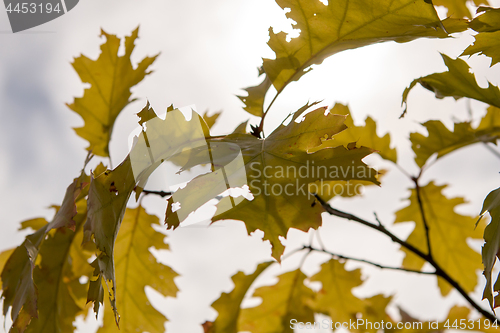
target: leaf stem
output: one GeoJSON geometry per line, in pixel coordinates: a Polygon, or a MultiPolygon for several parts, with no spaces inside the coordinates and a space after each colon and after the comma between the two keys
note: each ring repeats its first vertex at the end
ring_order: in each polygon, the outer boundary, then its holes
{"type": "Polygon", "coordinates": [[[388,236],[393,242],[397,243],[426,261],[433,266],[435,270],[434,274],[439,277],[443,278],[445,280],[464,297],[469,304],[486,318],[492,322],[499,322],[498,318],[492,313],[484,309],[472,299],[462,287],[449,275],[442,268],[431,256],[422,252],[412,245],[401,239],[385,228],[381,223],[377,224],[367,221],[352,214],[338,210],[332,207],[317,195],[315,195],[317,199],[322,205],[326,212],[327,212],[331,215],[337,216],[342,218],[357,222],[368,227],[376,230],[388,236]]]}
{"type": "Polygon", "coordinates": [[[309,249],[312,251],[325,253],[330,255],[338,259],[350,260],[364,263],[377,267],[381,269],[396,270],[414,273],[428,275],[434,275],[437,273],[435,272],[428,272],[417,270],[408,269],[400,267],[387,266],[383,265],[363,259],[346,256],[338,254],[328,251],[324,249],[318,249],[311,246],[304,246],[303,249],[309,249]]]}
{"type": "Polygon", "coordinates": [[[263,128],[264,124],[264,120],[271,107],[279,95],[280,93],[281,92],[277,92],[273,99],[266,109],[266,110],[263,114],[261,118],[260,125],[259,123],[258,129],[258,133],[262,133],[262,137],[264,137],[263,128]]]}

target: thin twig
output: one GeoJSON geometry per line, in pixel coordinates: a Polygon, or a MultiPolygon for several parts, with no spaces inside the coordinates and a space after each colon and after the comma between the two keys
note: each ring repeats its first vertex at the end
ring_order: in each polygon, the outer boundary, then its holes
{"type": "Polygon", "coordinates": [[[432,258],[431,244],[430,237],[430,230],[429,225],[426,218],[421,193],[421,189],[418,182],[418,178],[415,177],[411,179],[415,182],[415,189],[418,203],[422,219],[424,225],[427,244],[428,253],[430,258],[432,258]]]}
{"type": "Polygon", "coordinates": [[[161,197],[164,197],[172,195],[173,192],[160,191],[146,190],[145,189],[141,192],[147,195],[148,194],[152,194],[157,195],[161,197]]]}
{"type": "Polygon", "coordinates": [[[338,259],[350,260],[365,263],[377,267],[381,269],[396,270],[414,273],[428,275],[434,275],[437,273],[435,272],[428,272],[417,270],[408,269],[400,267],[387,266],[383,265],[363,259],[351,257],[346,256],[338,254],[322,249],[317,249],[310,246],[306,246],[303,248],[311,249],[312,251],[325,253],[330,255],[338,259]]]}
{"type": "Polygon", "coordinates": [[[432,257],[424,253],[405,241],[402,240],[387,229],[381,224],[380,225],[367,221],[352,214],[338,210],[332,207],[317,195],[315,195],[318,200],[322,205],[326,212],[332,215],[360,223],[361,224],[376,230],[390,237],[392,241],[397,243],[426,261],[433,266],[436,271],[434,274],[444,279],[465,298],[467,302],[486,318],[492,322],[497,322],[499,321],[494,314],[484,309],[472,299],[462,287],[449,275],[442,268],[432,257]]]}

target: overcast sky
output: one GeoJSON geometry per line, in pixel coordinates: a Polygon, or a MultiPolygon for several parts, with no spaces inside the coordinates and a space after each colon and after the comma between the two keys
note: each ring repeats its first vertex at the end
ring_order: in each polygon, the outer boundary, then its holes
{"type": "MultiPolygon", "coordinates": [[[[3,190],[0,195],[0,251],[20,244],[25,234],[17,231],[20,222],[37,216],[52,217],[53,213],[47,206],[60,203],[66,188],[79,171],[86,154],[86,142],[78,137],[71,128],[83,125],[81,118],[64,105],[83,93],[83,86],[69,63],[82,52],[95,60],[103,39],[99,37],[100,29],[124,37],[140,24],[140,31],[133,57],[134,61],[162,52],[153,66],[155,72],[132,90],[138,101],[129,105],[117,120],[111,144],[112,161],[115,166],[127,155],[128,134],[137,125],[135,114],[144,106],[147,97],[156,110],[164,109],[172,103],[176,106],[195,105],[198,111],[225,111],[213,131],[222,134],[247,119],[258,121],[242,110],[242,104],[235,95],[243,93],[240,89],[258,83],[257,70],[262,57],[274,57],[267,45],[269,25],[290,32],[290,25],[281,9],[272,1],[257,0],[109,1],[85,0],[60,18],[25,32],[11,34],[6,11],[0,8],[0,138],[5,144],[0,147],[0,182],[3,190]]],[[[384,43],[335,55],[301,79],[300,83],[291,84],[274,105],[266,126],[267,134],[290,112],[310,101],[323,100],[322,105],[332,106],[336,102],[348,103],[356,123],[362,123],[367,114],[378,120],[379,134],[390,132],[402,165],[413,174],[417,171],[408,139],[409,131],[425,132],[419,122],[431,119],[441,119],[450,127],[453,119],[466,121],[468,104],[473,110],[473,119],[478,121],[485,111],[484,104],[450,99],[436,100],[430,92],[418,87],[410,94],[408,115],[401,121],[401,93],[414,78],[445,70],[439,51],[456,58],[473,39],[469,34],[458,39],[438,40],[421,40],[404,44],[384,43]]],[[[269,258],[270,245],[261,241],[261,232],[249,237],[242,223],[222,222],[219,227],[178,229],[167,238],[172,250],[171,254],[162,254],[162,258],[182,276],[175,280],[181,290],[177,299],[155,297],[153,301],[170,320],[166,327],[169,332],[203,332],[199,324],[217,317],[210,305],[221,293],[232,289],[230,277],[240,270],[250,273],[257,263],[269,258]]],[[[473,215],[477,213],[486,194],[500,183],[498,160],[482,146],[473,146],[448,156],[428,171],[423,182],[435,179],[438,184],[451,183],[445,193],[450,196],[466,196],[470,203],[462,206],[459,211],[473,215]]],[[[363,265],[367,283],[356,291],[357,295],[372,295],[378,292],[394,296],[393,314],[398,304],[417,318],[424,319],[442,318],[456,300],[464,301],[455,293],[444,299],[439,296],[434,278],[382,271],[363,265]]],[[[403,257],[388,240],[354,224],[327,217],[321,235],[330,250],[398,266],[403,257]]],[[[402,201],[409,193],[410,181],[376,156],[365,160],[375,167],[391,169],[380,188],[369,189],[363,199],[332,201],[334,206],[371,219],[375,210],[387,225],[394,221],[394,212],[406,204],[402,201]]],[[[500,84],[500,65],[488,70],[489,58],[474,56],[468,60],[483,87],[487,80],[496,85],[500,84]]],[[[145,202],[149,212],[164,216],[164,201],[149,197],[145,202]]],[[[309,238],[303,232],[291,231],[288,244],[303,244],[309,238]]],[[[309,274],[318,270],[318,263],[328,258],[317,255],[303,269],[309,274]]],[[[392,228],[398,235],[405,236],[412,230],[412,224],[392,228]]],[[[281,267],[281,272],[296,268],[296,261],[291,260],[281,267]]],[[[272,282],[269,278],[279,270],[275,266],[259,284],[272,282]]],[[[474,298],[479,299],[484,281],[478,274],[481,283],[474,298]]],[[[81,326],[80,332],[88,332],[87,326],[81,326]]],[[[362,266],[349,263],[349,268],[362,266]]]]}

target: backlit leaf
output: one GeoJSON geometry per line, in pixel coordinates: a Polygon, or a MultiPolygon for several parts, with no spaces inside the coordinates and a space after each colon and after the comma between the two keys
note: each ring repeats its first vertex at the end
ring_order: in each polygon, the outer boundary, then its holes
{"type": "Polygon", "coordinates": [[[447,154],[465,146],[480,142],[491,142],[495,143],[500,136],[500,109],[491,106],[477,128],[473,128],[469,122],[455,123],[453,131],[451,131],[440,121],[434,120],[426,121],[423,125],[428,130],[428,137],[418,133],[410,133],[410,139],[412,143],[412,148],[416,155],[415,160],[419,167],[423,167],[426,162],[433,154],[437,153],[437,158],[441,158],[447,154]]]}
{"type": "Polygon", "coordinates": [[[333,322],[348,322],[356,319],[356,314],[365,307],[363,301],[352,294],[352,289],[362,284],[361,273],[359,268],[348,272],[345,268],[345,264],[334,259],[332,259],[321,265],[321,270],[315,275],[310,278],[310,281],[318,281],[322,283],[322,287],[309,304],[312,309],[316,312],[322,313],[330,316],[333,322]]]}
{"type": "MultiPolygon", "coordinates": [[[[325,108],[320,108],[307,114],[302,122],[298,123],[294,121],[279,127],[265,139],[260,139],[248,134],[232,134],[220,140],[209,140],[212,159],[217,167],[215,171],[195,178],[184,187],[173,194],[173,202],[179,202],[181,208],[172,215],[181,214],[180,222],[191,212],[228,189],[239,183],[247,184],[255,199],[249,200],[241,198],[225,197],[219,202],[215,216],[212,220],[232,219],[244,221],[249,233],[259,229],[265,232],[264,239],[271,241],[273,256],[278,259],[285,250],[278,237],[286,237],[289,227],[305,231],[320,226],[322,206],[316,202],[314,195],[308,192],[308,184],[320,180],[328,181],[357,179],[377,183],[376,176],[377,172],[365,165],[361,160],[373,151],[365,147],[356,148],[355,143],[346,146],[324,149],[311,153],[309,151],[322,143],[320,139],[325,136],[331,137],[345,129],[344,116],[325,113],[325,108]],[[239,149],[243,160],[238,160],[239,149]]],[[[206,163],[211,161],[199,159],[198,163],[206,163]]]]}
{"type": "Polygon", "coordinates": [[[484,201],[480,216],[484,216],[487,212],[491,215],[491,220],[484,230],[484,237],[485,243],[482,249],[482,255],[484,267],[484,275],[486,278],[486,285],[483,294],[483,299],[487,298],[492,309],[500,306],[499,296],[500,288],[499,282],[500,280],[499,276],[496,283],[493,283],[493,271],[492,271],[500,251],[500,187],[488,194],[484,201]]]}
{"type": "MultiPolygon", "coordinates": [[[[307,72],[309,67],[314,64],[319,64],[326,58],[341,51],[385,41],[407,42],[420,37],[448,37],[447,33],[442,29],[442,25],[432,5],[422,0],[412,1],[407,0],[367,2],[360,0],[351,1],[343,0],[329,1],[327,6],[318,0],[277,0],[280,7],[290,9],[286,16],[296,22],[293,27],[301,30],[300,36],[287,41],[287,34],[282,32],[275,34],[271,29],[269,45],[276,54],[276,60],[264,59],[264,68],[265,72],[279,93],[289,83],[298,79],[307,72]]],[[[458,29],[464,30],[465,26],[458,29]]]]}
{"type": "Polygon", "coordinates": [[[237,324],[241,309],[240,310],[241,304],[247,292],[255,280],[272,262],[266,262],[258,265],[254,273],[246,276],[243,272],[239,272],[231,278],[234,284],[234,289],[229,293],[222,293],[219,299],[214,302],[212,306],[218,313],[217,318],[211,327],[210,333],[238,333],[238,328],[237,324]]]}
{"type": "MultiPolygon", "coordinates": [[[[433,258],[443,269],[447,273],[459,283],[462,288],[468,292],[472,292],[477,284],[477,270],[481,269],[481,262],[480,255],[467,245],[467,238],[481,239],[484,224],[474,229],[475,218],[455,213],[455,207],[466,202],[461,198],[448,198],[441,193],[446,185],[439,186],[431,182],[425,186],[421,186],[420,190],[425,217],[428,224],[431,248],[433,258]]],[[[427,254],[427,240],[423,221],[415,189],[412,188],[408,206],[396,212],[396,223],[411,221],[415,222],[415,227],[408,238],[407,242],[427,254]]],[[[426,261],[409,251],[403,248],[406,255],[403,261],[404,268],[420,270],[426,261]]],[[[438,285],[443,295],[447,295],[453,288],[446,282],[439,278],[438,285]]]]}
{"type": "Polygon", "coordinates": [[[111,306],[115,314],[115,319],[118,324],[119,318],[118,311],[116,307],[116,286],[114,256],[114,247],[116,238],[126,210],[126,206],[130,196],[136,185],[141,187],[145,185],[149,176],[163,161],[167,161],[183,151],[206,145],[205,138],[208,134],[208,128],[201,117],[193,111],[189,122],[180,111],[172,107],[167,110],[165,120],[155,117],[148,116],[147,129],[142,131],[130,153],[121,164],[113,170],[108,170],[97,175],[93,175],[90,183],[88,205],[88,218],[84,227],[85,235],[84,240],[89,241],[93,238],[98,250],[96,262],[92,265],[95,270],[90,285],[88,300],[94,302],[94,310],[97,312],[102,301],[103,285],[107,286],[111,306]]]}
{"type": "Polygon", "coordinates": [[[145,293],[145,287],[150,286],[165,296],[176,296],[177,288],[172,280],[178,275],[170,268],[158,262],[148,248],[152,247],[159,249],[169,249],[163,240],[165,236],[154,229],[152,225],[159,225],[159,220],[156,216],[148,214],[142,206],[135,209],[127,209],[121,224],[120,232],[117,237],[114,248],[117,299],[116,304],[121,313],[120,330],[115,325],[114,312],[106,305],[104,313],[103,326],[99,328],[98,333],[111,332],[122,332],[127,333],[138,332],[163,333],[166,318],[151,305],[145,293]]]}
{"type": "Polygon", "coordinates": [[[203,118],[210,130],[212,127],[216,122],[216,121],[221,114],[221,111],[217,112],[215,112],[210,116],[208,115],[208,111],[207,111],[203,114],[203,118]]]}
{"type": "Polygon", "coordinates": [[[356,142],[357,146],[363,146],[372,148],[383,158],[396,163],[397,161],[397,153],[396,149],[390,147],[390,134],[386,133],[383,137],[377,136],[377,131],[376,122],[370,117],[366,118],[364,126],[356,126],[353,121],[352,116],[348,107],[337,102],[334,107],[329,111],[333,114],[346,115],[347,117],[344,123],[348,128],[350,130],[342,131],[331,138],[321,138],[322,145],[308,151],[313,152],[317,150],[329,147],[335,147],[342,143],[345,146],[352,142],[356,142]]]}
{"type": "Polygon", "coordinates": [[[259,288],[254,292],[253,297],[262,297],[262,303],[257,307],[242,309],[238,324],[239,331],[248,331],[252,333],[294,333],[290,326],[290,320],[294,319],[300,322],[314,322],[314,311],[306,304],[306,300],[313,297],[313,291],[304,285],[305,276],[299,269],[278,276],[279,280],[277,284],[259,288]]]}
{"type": "Polygon", "coordinates": [[[251,114],[257,116],[262,117],[264,112],[263,107],[266,94],[272,84],[271,80],[264,74],[264,79],[259,85],[252,87],[246,88],[247,96],[238,96],[245,105],[244,109],[251,114]]]}
{"type": "Polygon", "coordinates": [[[469,23],[469,27],[473,29],[478,32],[492,32],[500,30],[500,8],[480,7],[477,11],[478,14],[482,14],[476,17],[469,23]]]}
{"type": "MultiPolygon", "coordinates": [[[[447,17],[463,18],[464,17],[471,18],[471,14],[469,10],[466,5],[467,1],[465,0],[433,0],[432,3],[436,6],[443,6],[448,9],[447,13],[447,17]]],[[[474,5],[479,6],[483,4],[488,5],[488,2],[485,0],[474,0],[474,5]]]]}
{"type": "Polygon", "coordinates": [[[131,36],[125,37],[125,55],[117,56],[120,45],[120,39],[101,30],[101,36],[106,37],[106,42],[101,45],[101,53],[97,60],[92,60],[83,55],[74,60],[73,66],[83,82],[91,84],[90,88],[85,89],[83,97],[75,99],[68,107],[80,115],[84,121],[84,126],[75,129],[76,133],[90,143],[87,149],[96,155],[109,157],[109,143],[115,121],[121,111],[132,101],[130,89],[141,81],[149,72],[147,70],[157,57],[146,57],[134,68],[130,59],[132,53],[135,47],[134,43],[138,35],[138,28],[132,32],[131,36]]]}
{"type": "MultiPolygon", "coordinates": [[[[458,58],[454,60],[447,56],[442,54],[445,63],[448,68],[448,72],[436,73],[413,80],[409,87],[406,88],[403,94],[403,103],[407,103],[408,93],[414,88],[417,83],[421,84],[425,88],[435,93],[436,98],[452,97],[457,99],[464,97],[475,99],[500,108],[500,89],[488,82],[488,88],[483,88],[479,87],[475,79],[474,75],[469,72],[469,67],[465,61],[458,58]]],[[[406,113],[406,107],[404,113],[406,113]]]]}
{"type": "Polygon", "coordinates": [[[496,31],[494,32],[486,32],[480,33],[474,36],[475,40],[473,44],[467,47],[461,55],[471,55],[476,54],[480,55],[482,54],[487,56],[491,58],[491,66],[495,65],[496,63],[500,62],[500,31],[496,31]]]}

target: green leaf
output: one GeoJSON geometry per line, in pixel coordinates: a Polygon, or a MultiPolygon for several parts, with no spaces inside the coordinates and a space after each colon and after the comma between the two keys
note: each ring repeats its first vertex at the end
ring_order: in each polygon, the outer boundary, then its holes
{"type": "Polygon", "coordinates": [[[86,200],[80,200],[78,204],[78,213],[75,217],[76,232],[72,230],[60,228],[48,233],[38,252],[41,258],[40,264],[35,267],[33,274],[35,284],[38,290],[38,296],[37,300],[39,311],[38,318],[33,318],[26,331],[28,333],[66,333],[74,330],[73,322],[77,315],[86,313],[84,293],[88,285],[79,283],[80,276],[90,276],[91,270],[87,260],[91,257],[92,252],[79,248],[83,238],[83,224],[86,218],[86,200]]]}
{"type": "Polygon", "coordinates": [[[128,156],[119,166],[112,171],[107,171],[94,178],[94,174],[91,177],[88,200],[88,217],[84,227],[84,242],[90,242],[92,235],[98,251],[96,260],[93,265],[95,270],[91,282],[91,287],[88,294],[88,301],[94,302],[94,308],[96,315],[99,309],[99,303],[102,303],[102,283],[107,286],[111,306],[115,314],[116,325],[118,325],[119,317],[116,305],[116,291],[114,255],[114,245],[125,211],[128,200],[136,184],[128,156]]]}
{"type": "Polygon", "coordinates": [[[60,209],[58,209],[53,219],[50,223],[36,219],[25,222],[22,227],[28,226],[36,228],[43,224],[35,233],[28,235],[23,243],[15,249],[3,268],[1,277],[3,290],[2,296],[4,303],[3,310],[4,316],[12,306],[11,315],[13,322],[11,332],[24,332],[32,319],[39,316],[37,307],[38,291],[34,277],[35,265],[39,251],[44,248],[42,246],[48,232],[55,228],[68,231],[75,227],[75,217],[77,213],[75,203],[76,198],[85,194],[85,181],[88,177],[83,174],[68,187],[60,209]]]}
{"type": "MultiPolygon", "coordinates": [[[[404,90],[402,103],[407,104],[408,93],[414,88],[417,83],[421,84],[425,88],[435,93],[436,98],[452,97],[457,100],[463,97],[471,98],[500,108],[500,90],[495,86],[488,82],[488,88],[483,88],[479,87],[475,79],[474,75],[469,72],[469,67],[466,62],[458,58],[454,60],[447,56],[442,54],[445,63],[448,68],[448,72],[436,73],[413,80],[409,87],[404,90]]],[[[406,106],[403,115],[407,112],[406,106]]]]}
{"type": "Polygon", "coordinates": [[[246,276],[243,272],[239,272],[232,277],[232,280],[234,284],[234,289],[229,293],[224,293],[211,305],[218,313],[217,318],[213,324],[210,333],[238,333],[238,328],[237,323],[241,311],[240,307],[243,300],[249,289],[257,277],[268,267],[274,262],[266,262],[258,265],[254,273],[246,276]]]}
{"type": "MultiPolygon", "coordinates": [[[[358,179],[378,183],[376,176],[377,172],[364,164],[361,160],[373,151],[365,147],[356,148],[354,142],[346,147],[340,146],[308,153],[314,148],[321,144],[321,138],[325,136],[330,137],[346,129],[344,123],[345,116],[335,115],[328,112],[325,116],[325,108],[320,108],[307,114],[302,122],[291,121],[287,126],[281,125],[263,141],[249,134],[233,134],[219,140],[209,140],[210,156],[217,168],[211,173],[195,178],[183,188],[173,194],[173,202],[180,202],[181,208],[169,216],[181,215],[180,222],[190,213],[208,201],[218,196],[229,188],[247,184],[254,197],[253,201],[241,198],[225,197],[219,202],[213,222],[224,219],[232,219],[244,221],[249,233],[259,229],[265,232],[264,239],[271,241],[273,256],[278,259],[285,250],[278,237],[286,237],[290,227],[305,231],[311,228],[316,228],[321,225],[322,206],[316,202],[314,195],[308,191],[308,184],[320,180],[328,181],[358,179]],[[243,161],[236,160],[240,149],[243,161]]],[[[199,159],[197,163],[202,164],[211,161],[199,159]]],[[[168,217],[166,223],[172,225],[168,217]]]]}
{"type": "Polygon", "coordinates": [[[426,121],[423,125],[428,130],[428,137],[418,133],[410,133],[410,139],[412,143],[412,148],[416,155],[415,160],[418,166],[422,168],[426,162],[433,154],[437,153],[438,159],[460,148],[479,142],[491,142],[495,143],[500,137],[500,110],[492,106],[488,108],[487,113],[483,118],[477,128],[473,128],[469,122],[455,123],[453,131],[451,131],[441,122],[436,120],[426,121]]]}
{"type": "Polygon", "coordinates": [[[114,332],[123,332],[127,333],[138,332],[163,333],[166,318],[151,305],[145,293],[145,287],[150,286],[165,296],[175,296],[178,290],[173,281],[177,274],[170,268],[158,262],[150,251],[151,246],[157,249],[169,249],[163,240],[165,236],[151,227],[160,223],[156,216],[148,214],[143,207],[139,206],[138,208],[126,210],[114,248],[117,299],[116,304],[121,313],[120,330],[115,326],[114,312],[109,307],[105,307],[103,325],[97,333],[114,332]]]}
{"type": "Polygon", "coordinates": [[[101,30],[101,36],[106,37],[106,42],[101,45],[101,53],[97,60],[92,60],[83,55],[75,59],[72,65],[80,77],[83,83],[89,83],[92,87],[85,89],[83,97],[75,99],[68,107],[80,115],[84,121],[84,126],[75,129],[76,133],[90,143],[87,149],[96,155],[109,157],[109,143],[115,121],[122,110],[132,101],[130,89],[141,81],[146,75],[152,73],[147,71],[148,67],[153,63],[157,56],[144,58],[134,70],[130,58],[135,47],[134,43],[138,35],[138,28],[132,32],[131,36],[125,37],[125,55],[117,56],[120,45],[120,39],[101,30]]]}
{"type": "Polygon", "coordinates": [[[497,259],[500,248],[500,188],[499,188],[489,193],[485,199],[480,214],[480,220],[487,212],[491,215],[491,220],[484,230],[484,237],[485,243],[482,249],[482,256],[484,267],[484,271],[483,273],[486,278],[486,285],[483,294],[483,299],[488,299],[490,305],[492,309],[500,306],[499,296],[500,288],[498,281],[500,281],[500,275],[497,279],[497,283],[493,284],[493,268],[497,259]]]}
{"type": "Polygon", "coordinates": [[[262,297],[262,303],[257,307],[242,309],[238,324],[239,331],[248,331],[254,333],[294,333],[290,326],[290,320],[294,319],[300,322],[310,322],[314,321],[314,314],[312,309],[306,304],[307,300],[313,297],[313,291],[304,285],[305,276],[298,268],[298,270],[285,273],[279,276],[279,281],[276,285],[258,288],[254,293],[253,297],[262,297]]]}
{"type": "MultiPolygon", "coordinates": [[[[143,188],[147,181],[150,174],[164,161],[170,160],[182,151],[206,145],[205,139],[208,135],[208,128],[202,118],[193,111],[189,122],[179,110],[170,107],[164,120],[149,114],[147,122],[147,130],[142,131],[130,153],[121,164],[113,170],[109,170],[93,175],[90,183],[88,205],[88,218],[84,227],[85,235],[84,240],[88,242],[93,238],[98,250],[96,262],[93,263],[94,271],[88,295],[88,301],[94,302],[94,311],[98,312],[100,303],[102,303],[103,285],[107,286],[111,306],[115,314],[115,320],[118,325],[119,317],[116,302],[116,286],[114,256],[114,244],[123,219],[129,198],[136,185],[143,188]]],[[[149,110],[149,105],[146,106],[145,110],[149,110]]]]}
{"type": "MultiPolygon", "coordinates": [[[[429,233],[432,255],[435,261],[467,292],[472,292],[477,284],[477,270],[481,269],[481,262],[480,255],[467,245],[467,238],[481,239],[483,226],[474,229],[474,218],[456,213],[455,207],[466,202],[461,198],[448,198],[441,193],[446,185],[439,186],[431,182],[425,186],[420,187],[420,191],[424,213],[429,229],[429,233]]],[[[420,207],[415,189],[411,189],[410,202],[408,206],[396,212],[395,224],[410,221],[415,222],[415,227],[406,242],[427,254],[427,241],[425,229],[420,207]]],[[[403,268],[420,270],[426,261],[409,250],[402,248],[406,255],[403,261],[403,268]]],[[[453,288],[442,279],[438,279],[438,285],[443,296],[447,295],[453,288]]]]}
{"type": "Polygon", "coordinates": [[[365,305],[363,301],[352,294],[352,289],[362,284],[361,273],[359,268],[348,272],[345,268],[345,263],[342,263],[337,260],[333,259],[321,264],[321,270],[315,275],[310,278],[310,282],[318,281],[322,283],[321,289],[308,304],[316,312],[322,313],[330,316],[333,322],[348,322],[356,319],[356,315],[365,305]]]}

